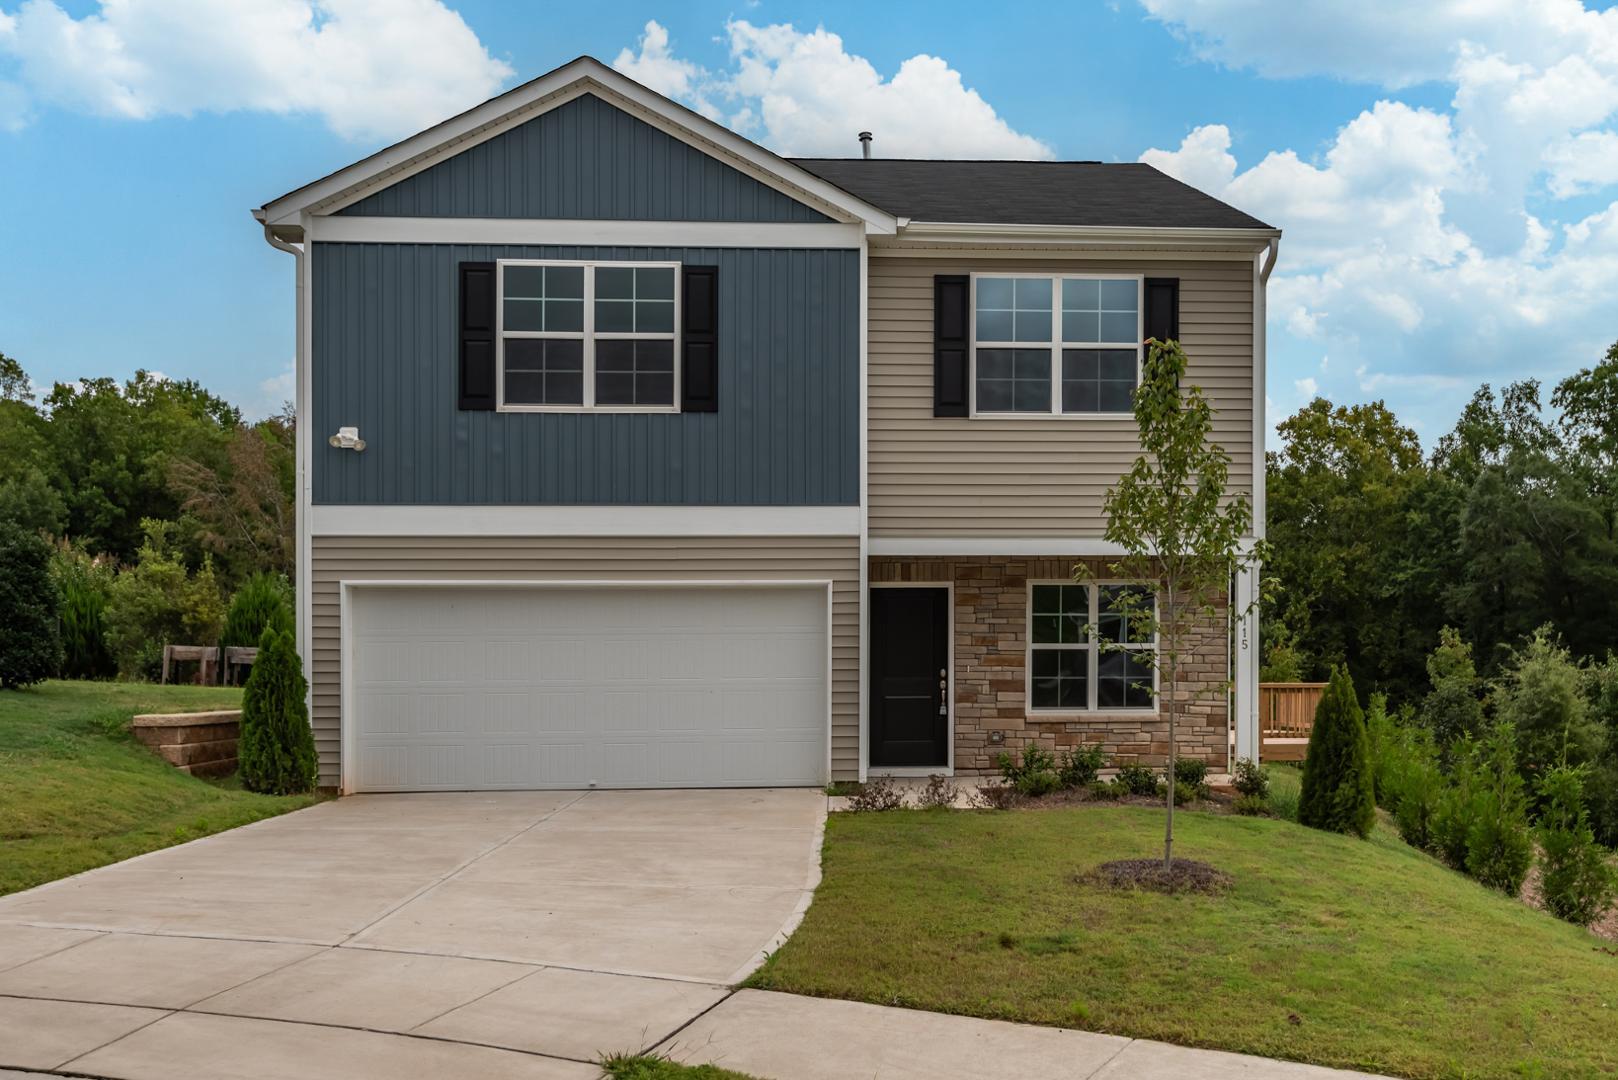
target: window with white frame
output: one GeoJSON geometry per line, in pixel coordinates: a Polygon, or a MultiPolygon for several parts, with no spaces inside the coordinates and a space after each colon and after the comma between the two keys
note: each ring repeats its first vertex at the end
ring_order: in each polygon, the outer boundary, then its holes
{"type": "Polygon", "coordinates": [[[1099,275],[973,275],[973,413],[979,415],[1097,415],[1130,413],[1141,362],[1142,278],[1099,275]]]}
{"type": "Polygon", "coordinates": [[[512,410],[672,411],[678,407],[678,263],[606,263],[509,260],[499,263],[500,408],[512,410]]]}
{"type": "Polygon", "coordinates": [[[1029,601],[1028,707],[1031,711],[1060,712],[1138,710],[1154,709],[1155,667],[1148,659],[1157,647],[1149,626],[1140,617],[1144,604],[1156,604],[1148,589],[1139,585],[1108,584],[1031,583],[1029,601]]]}

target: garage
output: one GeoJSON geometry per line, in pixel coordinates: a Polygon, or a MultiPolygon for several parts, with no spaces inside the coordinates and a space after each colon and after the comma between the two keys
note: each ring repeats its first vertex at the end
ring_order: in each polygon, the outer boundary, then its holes
{"type": "Polygon", "coordinates": [[[364,792],[446,790],[820,785],[828,775],[828,589],[824,583],[783,585],[510,583],[409,586],[344,583],[344,789],[364,792]]]}

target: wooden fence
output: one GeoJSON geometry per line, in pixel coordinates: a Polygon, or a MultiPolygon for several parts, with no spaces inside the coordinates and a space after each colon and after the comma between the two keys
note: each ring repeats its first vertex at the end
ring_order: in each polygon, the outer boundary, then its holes
{"type": "Polygon", "coordinates": [[[1316,709],[1327,683],[1260,683],[1259,695],[1260,761],[1302,761],[1305,757],[1316,709]]]}

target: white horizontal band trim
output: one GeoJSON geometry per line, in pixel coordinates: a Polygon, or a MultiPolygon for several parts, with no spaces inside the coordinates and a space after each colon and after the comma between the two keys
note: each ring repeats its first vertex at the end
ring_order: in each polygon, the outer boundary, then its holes
{"type": "MultiPolygon", "coordinates": [[[[896,243],[911,242],[974,244],[1012,243],[1039,244],[1074,244],[1091,247],[1165,246],[1215,248],[1250,251],[1266,248],[1271,239],[1280,235],[1280,230],[1265,228],[1224,228],[1088,226],[1031,224],[960,223],[910,221],[899,233],[896,243]]],[[[877,240],[872,248],[883,246],[883,241],[877,240]]]]}
{"type": "Polygon", "coordinates": [[[343,215],[311,219],[308,228],[312,240],[327,242],[465,244],[535,244],[719,248],[860,248],[863,236],[862,226],[856,224],[812,223],[641,221],[550,219],[372,217],[343,215]]]}
{"type": "Polygon", "coordinates": [[[650,537],[781,536],[859,536],[859,507],[855,506],[742,507],[738,506],[526,506],[448,505],[413,506],[317,505],[310,508],[311,531],[314,536],[536,536],[645,536],[650,537]]]}
{"type": "Polygon", "coordinates": [[[869,541],[869,553],[874,556],[1120,556],[1126,553],[1121,546],[1096,538],[937,538],[933,537],[915,538],[871,537],[869,541]]]}

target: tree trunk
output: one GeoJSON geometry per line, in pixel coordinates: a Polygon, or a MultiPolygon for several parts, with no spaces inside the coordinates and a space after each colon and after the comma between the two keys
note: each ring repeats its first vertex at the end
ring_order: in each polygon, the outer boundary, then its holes
{"type": "Polygon", "coordinates": [[[1176,711],[1175,690],[1177,682],[1177,634],[1174,620],[1173,582],[1166,582],[1168,597],[1165,603],[1167,619],[1161,620],[1167,629],[1167,634],[1160,632],[1159,637],[1168,639],[1168,675],[1166,688],[1160,685],[1159,694],[1164,703],[1168,724],[1168,760],[1166,772],[1167,804],[1164,845],[1164,872],[1172,871],[1172,856],[1175,797],[1176,729],[1176,711]]]}

